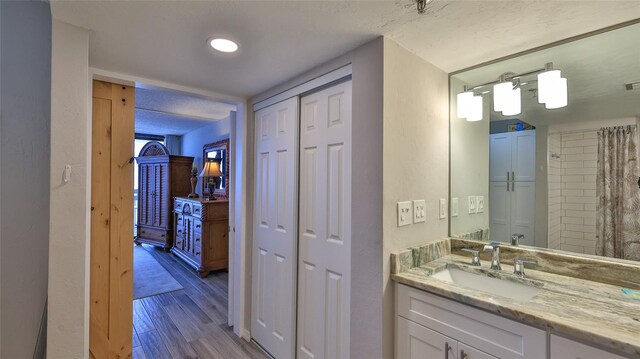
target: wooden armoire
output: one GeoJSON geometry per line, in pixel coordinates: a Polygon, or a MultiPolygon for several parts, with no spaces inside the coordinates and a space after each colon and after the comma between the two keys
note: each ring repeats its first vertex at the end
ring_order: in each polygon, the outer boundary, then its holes
{"type": "Polygon", "coordinates": [[[136,233],[135,244],[144,243],[162,247],[168,252],[172,248],[173,242],[173,197],[180,196],[187,196],[191,191],[190,179],[193,157],[170,155],[168,149],[162,144],[158,142],[149,142],[141,150],[137,158],[138,166],[138,221],[136,227],[136,233]]]}

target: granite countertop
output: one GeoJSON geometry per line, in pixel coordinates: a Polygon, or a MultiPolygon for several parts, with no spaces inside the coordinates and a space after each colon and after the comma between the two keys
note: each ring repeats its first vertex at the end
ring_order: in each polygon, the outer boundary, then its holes
{"type": "Polygon", "coordinates": [[[640,357],[640,301],[633,300],[623,295],[621,287],[527,268],[525,280],[510,274],[514,271],[512,266],[504,263],[500,272],[490,270],[488,261],[483,261],[482,267],[473,267],[469,265],[470,257],[450,253],[450,243],[448,250],[439,249],[436,256],[413,267],[409,266],[392,274],[392,280],[436,294],[522,322],[538,327],[548,329],[553,333],[565,334],[572,337],[597,344],[634,357],[640,357]],[[430,275],[447,267],[454,267],[467,271],[482,272],[488,276],[517,281],[524,281],[541,289],[531,300],[523,302],[467,288],[430,277],[430,275]]]}

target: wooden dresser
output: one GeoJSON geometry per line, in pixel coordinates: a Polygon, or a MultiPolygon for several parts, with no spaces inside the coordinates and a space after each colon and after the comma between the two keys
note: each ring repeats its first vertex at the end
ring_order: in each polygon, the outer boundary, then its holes
{"type": "Polygon", "coordinates": [[[174,214],[175,218],[174,243],[171,251],[177,256],[196,269],[201,277],[206,277],[210,271],[228,268],[228,219],[229,211],[228,200],[209,201],[199,198],[191,199],[184,197],[175,197],[174,202],[174,214]]]}
{"type": "Polygon", "coordinates": [[[169,152],[165,146],[157,142],[149,142],[141,150],[137,158],[138,166],[138,214],[135,243],[139,244],[144,243],[162,247],[168,252],[172,246],[173,234],[173,204],[172,197],[177,196],[187,196],[190,192],[190,176],[193,157],[169,155],[169,152]]]}

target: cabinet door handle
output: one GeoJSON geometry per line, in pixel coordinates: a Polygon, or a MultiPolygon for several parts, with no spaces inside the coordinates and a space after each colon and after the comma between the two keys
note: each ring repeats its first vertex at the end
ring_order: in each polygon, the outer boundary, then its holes
{"type": "Polygon", "coordinates": [[[510,182],[507,182],[507,189],[506,189],[508,193],[510,186],[510,182]]]}
{"type": "Polygon", "coordinates": [[[200,255],[200,252],[196,252],[196,255],[200,255]]]}
{"type": "Polygon", "coordinates": [[[513,170],[511,173],[511,180],[514,181],[515,181],[515,173],[513,170]]]}
{"type": "Polygon", "coordinates": [[[196,240],[194,241],[199,242],[200,240],[200,238],[196,238],[196,240]]]}
{"type": "Polygon", "coordinates": [[[510,181],[510,174],[508,170],[507,173],[507,181],[510,181]]]}
{"type": "Polygon", "coordinates": [[[449,359],[449,352],[451,349],[451,348],[448,343],[449,342],[445,342],[445,359],[449,359]]]}
{"type": "Polygon", "coordinates": [[[196,228],[201,228],[201,226],[202,225],[198,224],[197,223],[196,228]]]}
{"type": "Polygon", "coordinates": [[[467,352],[466,354],[464,350],[461,350],[460,353],[460,359],[467,359],[468,357],[467,352]]]}

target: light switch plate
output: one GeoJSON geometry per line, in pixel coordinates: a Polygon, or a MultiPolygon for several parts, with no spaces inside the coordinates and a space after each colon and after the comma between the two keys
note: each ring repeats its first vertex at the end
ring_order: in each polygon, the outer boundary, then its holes
{"type": "Polygon", "coordinates": [[[476,212],[479,213],[483,213],[484,211],[484,196],[477,196],[476,201],[476,212]]]}
{"type": "Polygon", "coordinates": [[[453,217],[457,217],[459,213],[459,199],[456,197],[455,197],[451,199],[451,216],[453,217]]]}
{"type": "Polygon", "coordinates": [[[413,223],[418,223],[425,222],[426,218],[425,213],[426,200],[414,200],[413,203],[413,223]]]}
{"type": "Polygon", "coordinates": [[[412,201],[406,201],[404,202],[398,202],[398,225],[399,227],[413,224],[412,223],[413,221],[412,201]]]}
{"type": "Polygon", "coordinates": [[[468,212],[469,214],[473,214],[476,213],[476,196],[469,196],[468,199],[468,212]]]}
{"type": "Polygon", "coordinates": [[[439,219],[446,219],[447,217],[447,203],[446,199],[443,198],[439,200],[439,219]]]}

